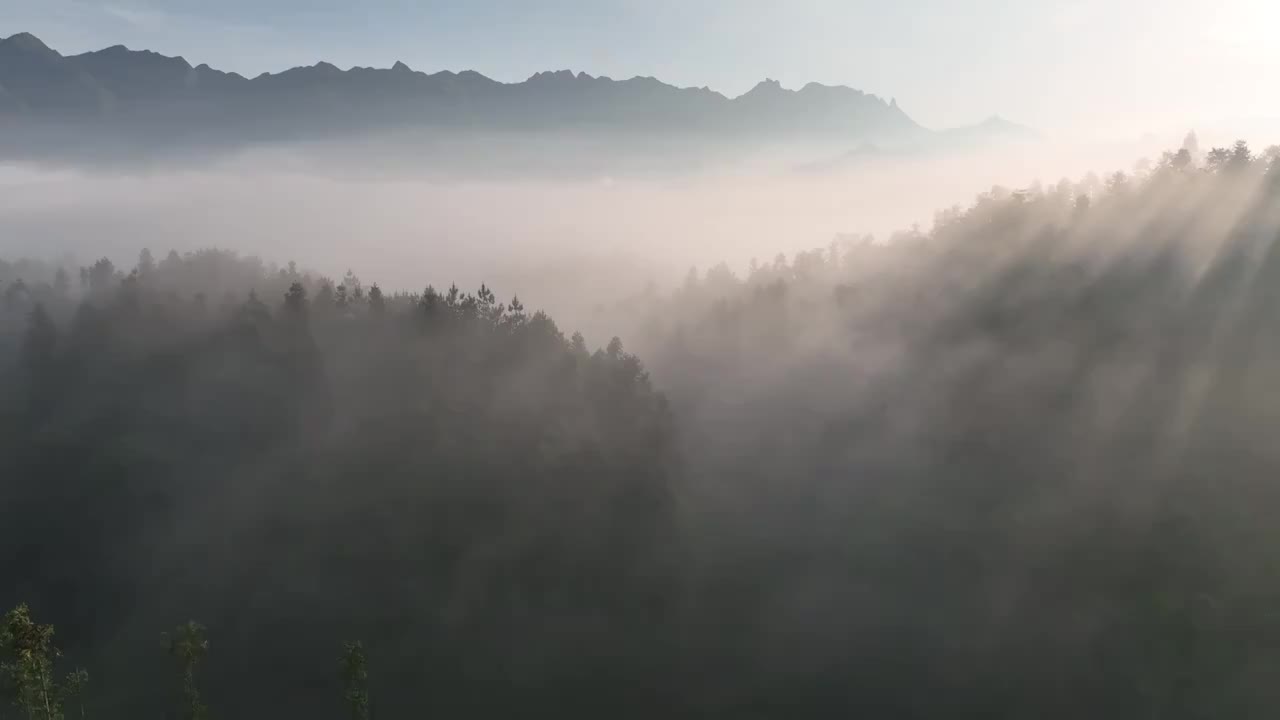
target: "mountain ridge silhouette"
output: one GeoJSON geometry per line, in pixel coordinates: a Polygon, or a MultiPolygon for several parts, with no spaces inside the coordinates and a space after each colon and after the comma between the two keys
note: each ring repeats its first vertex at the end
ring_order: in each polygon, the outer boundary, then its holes
{"type": "Polygon", "coordinates": [[[30,33],[18,33],[0,41],[0,123],[27,131],[0,142],[0,155],[43,147],[92,146],[100,139],[147,149],[176,144],[238,144],[337,136],[389,129],[490,130],[510,131],[587,130],[618,134],[674,135],[758,141],[817,140],[840,143],[917,142],[939,134],[918,124],[897,103],[850,87],[809,83],[797,90],[786,88],[769,78],[734,98],[704,87],[678,87],[644,75],[620,80],[568,70],[538,72],[521,82],[503,83],[473,70],[425,72],[398,61],[390,68],[352,67],[344,70],[326,61],[248,77],[202,64],[193,67],[185,58],[117,45],[74,55],[61,54],[30,33]]]}

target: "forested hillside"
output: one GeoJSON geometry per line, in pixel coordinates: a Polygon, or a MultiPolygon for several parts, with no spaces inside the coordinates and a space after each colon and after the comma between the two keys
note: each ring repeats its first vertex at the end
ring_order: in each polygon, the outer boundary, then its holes
{"type": "Polygon", "coordinates": [[[339,640],[362,639],[372,648],[387,710],[488,709],[507,714],[574,686],[584,706],[627,695],[633,677],[667,672],[656,660],[663,620],[675,600],[671,420],[636,359],[615,344],[591,354],[579,338],[567,339],[546,316],[496,301],[490,290],[389,296],[350,277],[338,286],[211,252],[140,265],[123,278],[104,262],[86,271],[84,298],[74,302],[60,285],[7,285],[8,321],[23,315],[27,326],[5,376],[0,456],[4,601],[24,600],[57,625],[64,648],[92,669],[96,704],[111,716],[154,715],[167,705],[168,659],[157,651],[160,631],[192,616],[211,628],[208,695],[219,712],[238,717],[326,710],[336,699],[312,688],[333,676],[339,640]]]}
{"type": "Polygon", "coordinates": [[[1280,382],[1280,163],[1243,145],[1168,154],[1146,174],[990,193],[938,216],[934,227],[755,264],[744,278],[721,265],[666,296],[647,295],[614,308],[621,340],[594,351],[515,299],[501,303],[489,289],[387,293],[351,273],[337,281],[216,251],[78,268],[13,259],[0,265],[0,602],[54,624],[67,666],[86,668],[85,717],[155,717],[179,712],[181,680],[160,635],[192,617],[208,628],[199,679],[210,717],[336,717],[343,712],[342,642],[367,647],[370,704],[374,717],[1268,717],[1278,703],[1280,451],[1273,440],[1280,382]]]}

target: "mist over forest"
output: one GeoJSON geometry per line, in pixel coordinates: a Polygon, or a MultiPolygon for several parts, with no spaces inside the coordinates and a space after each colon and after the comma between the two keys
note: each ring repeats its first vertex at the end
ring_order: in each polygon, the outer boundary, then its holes
{"type": "Polygon", "coordinates": [[[477,75],[315,66],[249,79],[122,47],[66,57],[25,33],[0,42],[0,119],[19,129],[0,144],[0,613],[0,718],[516,717],[599,718],[1271,717],[1280,700],[1275,639],[1280,633],[1280,485],[1273,423],[1280,417],[1280,146],[1191,134],[1105,146],[1066,145],[997,119],[968,128],[926,130],[892,100],[823,85],[792,92],[768,83],[737,99],[656,82],[553,73],[506,85],[477,75]]]}
{"type": "MultiPolygon", "coordinates": [[[[142,246],[159,254],[219,248],[283,267],[291,261],[335,280],[351,269],[392,291],[419,292],[426,283],[474,288],[483,282],[537,301],[539,306],[601,345],[620,332],[606,310],[624,297],[679,287],[692,266],[702,271],[723,262],[741,274],[751,262],[826,247],[834,240],[871,234],[882,241],[914,226],[930,228],[936,213],[996,187],[1023,189],[1065,178],[1084,183],[1099,168],[1132,167],[1139,158],[1157,158],[1166,146],[1153,141],[1091,146],[1038,143],[993,144],[968,149],[837,152],[837,144],[814,151],[792,146],[743,146],[739,154],[659,169],[631,166],[615,150],[565,136],[505,136],[503,147],[517,153],[557,145],[592,170],[555,172],[569,162],[549,161],[523,167],[501,152],[495,153],[506,168],[491,173],[474,167],[498,140],[489,132],[458,151],[457,167],[412,161],[393,138],[271,145],[194,162],[116,168],[26,162],[0,166],[0,241],[7,257],[35,258],[76,268],[106,257],[120,268],[132,267],[142,246]]],[[[1164,139],[1176,148],[1182,136],[1164,139]]]]}

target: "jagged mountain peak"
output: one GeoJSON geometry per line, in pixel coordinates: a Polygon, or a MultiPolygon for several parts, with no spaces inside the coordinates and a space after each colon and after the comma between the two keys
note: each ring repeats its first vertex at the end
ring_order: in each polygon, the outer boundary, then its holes
{"type": "Polygon", "coordinates": [[[749,97],[780,94],[791,92],[783,87],[780,81],[770,78],[766,78],[758,83],[749,91],[741,97],[749,97]]]}
{"type": "Polygon", "coordinates": [[[564,69],[563,70],[538,72],[528,78],[527,83],[546,83],[555,82],[564,83],[571,82],[580,78],[572,70],[564,69]]]}

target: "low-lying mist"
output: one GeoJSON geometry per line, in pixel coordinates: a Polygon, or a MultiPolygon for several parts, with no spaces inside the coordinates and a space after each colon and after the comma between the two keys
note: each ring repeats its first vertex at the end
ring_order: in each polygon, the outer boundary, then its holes
{"type": "Polygon", "coordinates": [[[611,136],[450,135],[446,141],[375,135],[361,141],[299,143],[261,147],[241,153],[129,166],[73,166],[11,165],[0,168],[0,250],[9,256],[70,259],[77,267],[107,256],[119,267],[131,267],[142,247],[158,255],[218,246],[280,265],[293,261],[335,279],[349,269],[389,290],[420,291],[426,282],[472,288],[484,281],[520,295],[599,341],[614,332],[595,323],[600,307],[651,287],[667,290],[681,283],[688,270],[725,262],[742,271],[749,261],[826,246],[841,235],[887,237],[901,228],[931,225],[936,210],[962,203],[993,186],[1026,187],[1039,179],[1082,178],[1091,168],[1127,165],[1147,149],[1134,145],[1067,149],[1049,143],[983,146],[948,150],[866,150],[821,146],[696,148],[639,137],[631,142],[611,136]]]}

